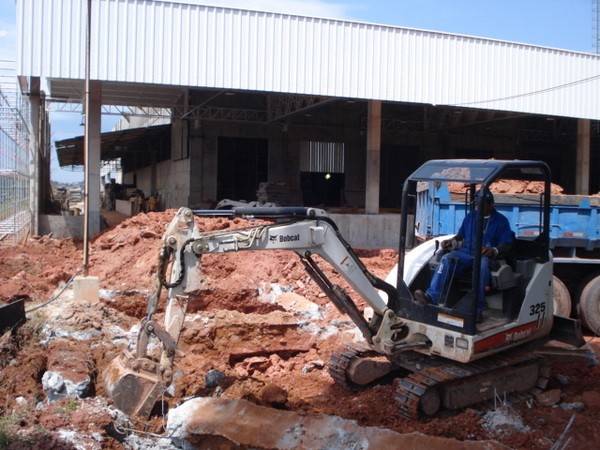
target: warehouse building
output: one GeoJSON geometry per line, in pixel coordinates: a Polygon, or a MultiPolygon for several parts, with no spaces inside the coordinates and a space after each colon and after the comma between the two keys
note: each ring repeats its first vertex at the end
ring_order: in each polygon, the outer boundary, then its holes
{"type": "MultiPolygon", "coordinates": [[[[366,23],[210,6],[182,1],[94,0],[91,8],[89,120],[90,153],[87,170],[90,174],[89,200],[92,234],[100,227],[100,168],[103,161],[120,160],[124,180],[147,193],[159,191],[163,208],[186,206],[206,208],[225,198],[255,200],[258,186],[264,181],[280,203],[346,208],[351,213],[340,219],[352,245],[393,246],[396,241],[385,238],[395,229],[403,180],[424,161],[435,158],[541,159],[549,164],[555,181],[571,193],[591,194],[600,190],[600,56],[476,37],[366,23]],[[100,134],[101,113],[108,108],[154,120],[169,117],[169,124],[100,134]]],[[[80,0],[45,0],[41,6],[33,0],[17,0],[19,36],[18,69],[22,88],[36,105],[41,95],[39,79],[46,80],[49,101],[79,104],[84,96],[87,8],[80,0]]],[[[83,138],[76,137],[56,144],[61,166],[83,165],[83,138]]]]}

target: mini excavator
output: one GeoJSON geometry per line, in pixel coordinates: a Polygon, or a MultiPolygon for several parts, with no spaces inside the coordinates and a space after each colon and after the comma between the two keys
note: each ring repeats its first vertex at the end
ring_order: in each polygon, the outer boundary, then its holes
{"type": "Polygon", "coordinates": [[[118,408],[130,415],[149,416],[155,404],[172,381],[177,344],[184,321],[188,294],[198,288],[201,278],[199,258],[204,254],[249,251],[286,250],[296,253],[308,273],[338,309],[352,320],[362,334],[364,343],[344,346],[331,355],[328,370],[335,383],[351,390],[363,389],[389,376],[400,377],[395,395],[399,413],[410,418],[436,415],[440,409],[459,409],[505,394],[519,392],[541,392],[549,380],[549,366],[536,350],[550,340],[558,340],[579,348],[584,343],[579,322],[553,315],[552,256],[549,246],[550,171],[545,163],[535,161],[469,160],[433,160],[425,163],[407,179],[403,186],[398,261],[396,269],[384,281],[370,273],[324,210],[310,207],[239,207],[228,210],[196,210],[181,208],[168,226],[162,240],[155,286],[147,307],[147,317],[143,319],[134,352],[124,351],[102,373],[104,387],[118,408]],[[414,290],[427,288],[439,261],[438,241],[428,240],[407,251],[407,243],[415,228],[408,227],[410,211],[414,214],[415,197],[422,183],[456,182],[465,186],[465,199],[477,213],[476,246],[481,249],[484,218],[474,204],[485,200],[474,195],[477,189],[486,194],[494,180],[541,181],[545,188],[539,203],[540,213],[536,231],[515,239],[511,257],[494,264],[483,322],[476,320],[480,254],[475,254],[472,274],[448,281],[443,299],[438,305],[415,302],[414,290]],[[201,232],[195,224],[194,216],[260,219],[261,223],[247,227],[201,232]],[[331,283],[313,256],[317,255],[339,273],[368,306],[362,312],[342,287],[331,283]],[[154,319],[162,287],[169,290],[164,322],[160,324],[154,319]],[[150,339],[160,342],[158,354],[149,354],[150,339]]]}

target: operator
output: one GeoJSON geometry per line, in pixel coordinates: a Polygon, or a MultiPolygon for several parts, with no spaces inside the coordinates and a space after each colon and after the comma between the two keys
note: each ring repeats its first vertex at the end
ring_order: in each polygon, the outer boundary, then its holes
{"type": "MultiPolygon", "coordinates": [[[[423,304],[432,303],[438,305],[449,274],[453,276],[452,271],[458,276],[473,268],[476,241],[477,211],[472,211],[465,217],[457,234],[452,238],[441,242],[442,251],[447,252],[442,258],[426,292],[419,290],[414,292],[416,302],[423,304]]],[[[484,206],[484,216],[479,287],[477,303],[477,323],[483,322],[483,312],[485,304],[485,288],[490,282],[490,260],[501,258],[505,257],[511,250],[513,242],[513,235],[507,218],[494,209],[494,197],[490,192],[486,192],[484,206]]],[[[476,194],[476,199],[480,199],[482,194],[480,189],[476,194]]],[[[475,204],[479,205],[479,201],[475,204]]]]}

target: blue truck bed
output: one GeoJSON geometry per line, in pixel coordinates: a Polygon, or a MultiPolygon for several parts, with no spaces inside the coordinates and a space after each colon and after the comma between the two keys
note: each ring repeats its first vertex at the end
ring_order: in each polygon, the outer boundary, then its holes
{"type": "MultiPolygon", "coordinates": [[[[600,198],[595,196],[571,195],[556,195],[551,198],[550,224],[550,248],[566,247],[590,250],[600,248],[600,219],[598,213],[600,209],[600,198]]],[[[420,183],[417,189],[417,204],[415,220],[416,233],[419,239],[426,239],[437,236],[456,233],[469,207],[466,201],[466,193],[450,193],[446,183],[420,183]]],[[[531,239],[539,233],[540,218],[540,194],[494,194],[496,209],[507,217],[517,238],[531,239]]]]}

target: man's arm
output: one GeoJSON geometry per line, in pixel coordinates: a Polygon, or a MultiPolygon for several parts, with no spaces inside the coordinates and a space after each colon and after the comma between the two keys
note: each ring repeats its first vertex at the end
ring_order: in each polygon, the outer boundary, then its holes
{"type": "Polygon", "coordinates": [[[447,251],[452,251],[460,249],[464,243],[465,228],[467,224],[469,220],[470,222],[472,213],[470,213],[465,216],[457,233],[452,239],[446,240],[441,243],[442,250],[447,251]]]}
{"type": "Polygon", "coordinates": [[[512,246],[512,242],[508,242],[498,245],[496,248],[497,252],[495,256],[496,259],[504,259],[511,252],[512,246]]]}
{"type": "Polygon", "coordinates": [[[441,246],[442,250],[447,252],[457,250],[461,248],[464,242],[464,239],[458,234],[451,239],[445,240],[441,242],[441,246]]]}
{"type": "Polygon", "coordinates": [[[497,215],[499,222],[496,231],[497,238],[496,241],[500,243],[493,247],[487,247],[482,249],[482,255],[490,258],[499,259],[505,258],[511,251],[513,243],[513,233],[510,227],[508,220],[506,217],[496,211],[495,214],[497,215]]]}
{"type": "Polygon", "coordinates": [[[489,258],[498,259],[504,259],[510,252],[512,247],[512,243],[504,243],[494,247],[486,247],[482,248],[482,255],[489,258]]]}

